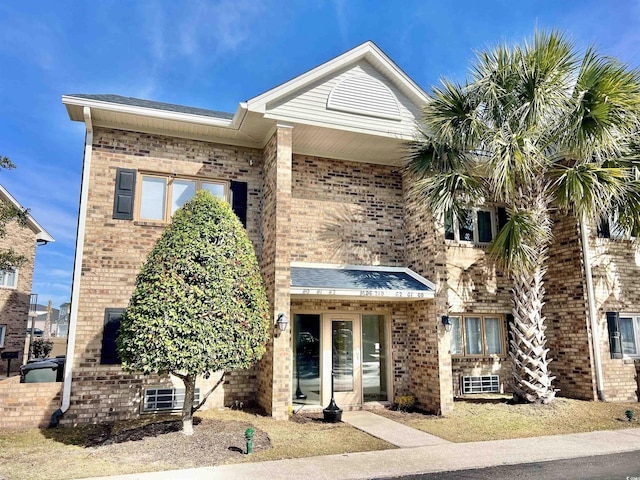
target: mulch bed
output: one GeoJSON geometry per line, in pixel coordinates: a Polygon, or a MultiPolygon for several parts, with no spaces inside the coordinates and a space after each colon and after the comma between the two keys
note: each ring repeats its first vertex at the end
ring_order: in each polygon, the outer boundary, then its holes
{"type": "Polygon", "coordinates": [[[254,428],[253,453],[271,448],[271,442],[267,434],[246,422],[230,421],[222,421],[194,418],[194,435],[186,436],[181,433],[182,420],[155,423],[114,433],[112,425],[101,425],[99,429],[88,436],[84,446],[93,448],[95,453],[102,457],[115,457],[125,462],[148,463],[165,463],[184,468],[217,465],[228,459],[245,455],[246,443],[244,435],[247,428],[254,428]]]}

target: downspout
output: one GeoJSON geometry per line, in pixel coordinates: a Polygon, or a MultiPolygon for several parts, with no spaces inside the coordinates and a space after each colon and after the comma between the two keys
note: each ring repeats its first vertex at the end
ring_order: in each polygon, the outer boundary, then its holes
{"type": "Polygon", "coordinates": [[[84,106],[83,114],[86,127],[85,144],[78,222],[75,257],[72,284],[71,305],[63,387],[61,407],[52,414],[49,427],[57,427],[61,417],[68,410],[70,403],[76,334],[76,330],[79,306],[79,296],[85,234],[90,168],[92,155],[93,131],[90,107],[84,106]]]}
{"type": "Polygon", "coordinates": [[[600,338],[592,275],[591,267],[590,248],[587,225],[587,217],[584,213],[580,221],[580,225],[582,244],[582,253],[586,283],[586,289],[589,313],[588,312],[591,329],[592,345],[595,368],[597,396],[600,401],[606,401],[605,396],[603,380],[602,364],[600,348],[600,338]]]}

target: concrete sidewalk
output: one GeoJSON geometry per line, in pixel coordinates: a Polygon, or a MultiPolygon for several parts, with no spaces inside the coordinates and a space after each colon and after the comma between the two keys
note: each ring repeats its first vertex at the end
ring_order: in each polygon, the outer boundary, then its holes
{"type": "Polygon", "coordinates": [[[405,425],[399,423],[376,414],[369,411],[345,411],[342,415],[342,421],[349,424],[358,429],[398,447],[403,448],[411,448],[425,446],[439,445],[451,443],[441,438],[405,425]]]}
{"type": "Polygon", "coordinates": [[[470,443],[448,443],[418,447],[272,461],[159,472],[95,478],[90,480],[236,480],[259,479],[279,480],[303,478],[307,480],[341,480],[383,478],[414,474],[461,470],[509,464],[529,463],[580,457],[585,457],[640,450],[640,429],[592,432],[587,433],[470,443]]]}

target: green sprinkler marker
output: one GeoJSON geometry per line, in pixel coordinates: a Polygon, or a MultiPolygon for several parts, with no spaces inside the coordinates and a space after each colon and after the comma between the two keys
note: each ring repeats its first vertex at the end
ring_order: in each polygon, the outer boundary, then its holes
{"type": "Polygon", "coordinates": [[[248,428],[245,432],[246,446],[246,453],[247,455],[252,453],[253,447],[253,443],[254,431],[252,428],[248,428]]]}

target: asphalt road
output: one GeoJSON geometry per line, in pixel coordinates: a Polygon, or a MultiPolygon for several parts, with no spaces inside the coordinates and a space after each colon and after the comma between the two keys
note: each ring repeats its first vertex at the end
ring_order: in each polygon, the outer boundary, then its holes
{"type": "MultiPolygon", "coordinates": [[[[390,477],[394,480],[508,480],[516,479],[525,480],[640,480],[640,450],[626,453],[526,464],[501,466],[479,469],[425,474],[399,477],[390,477]]],[[[385,480],[391,480],[388,476],[385,480]]]]}

